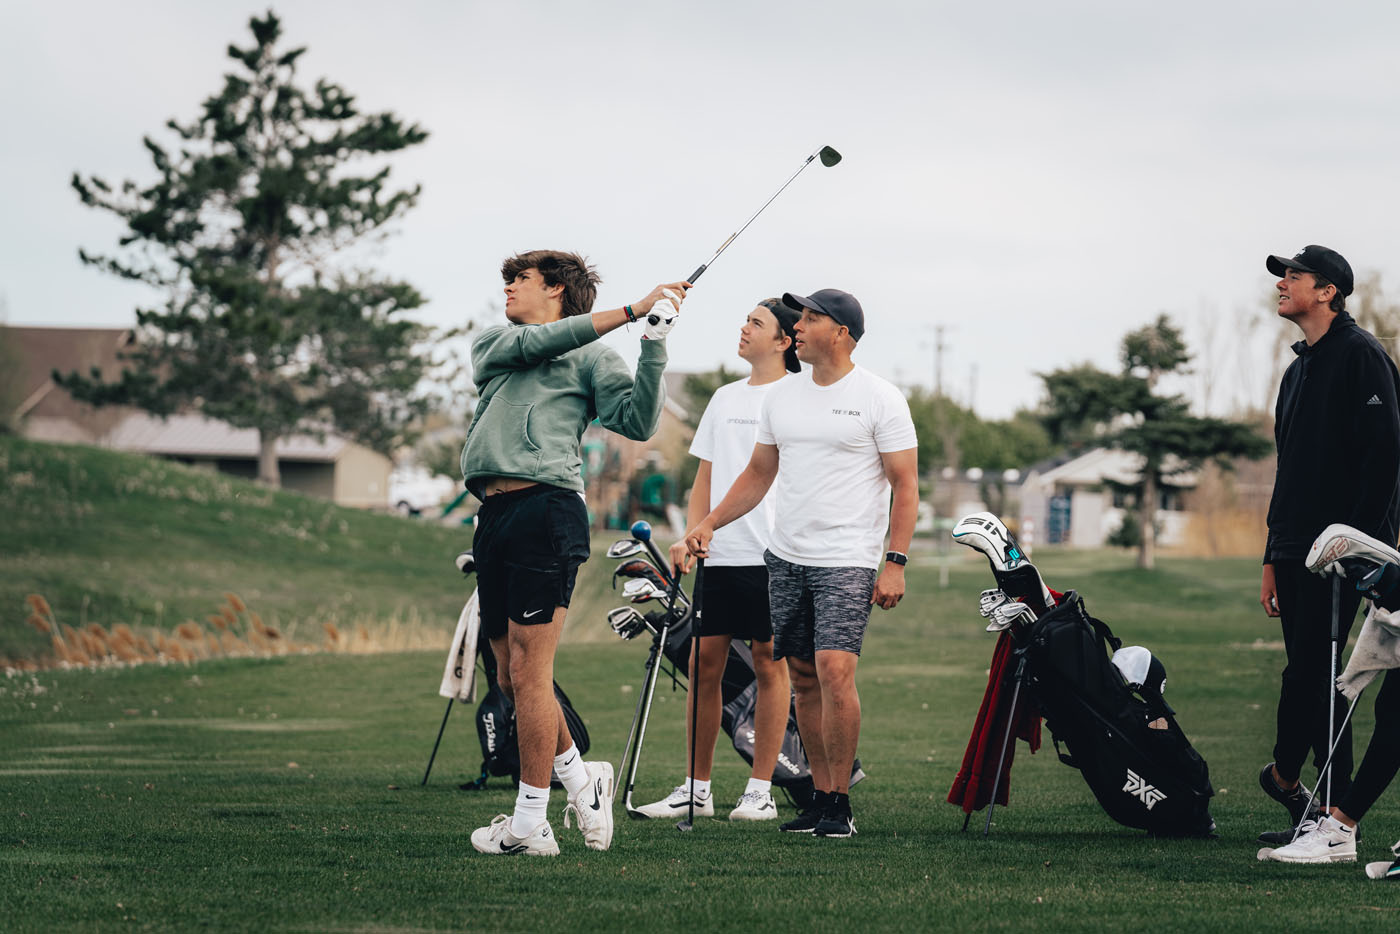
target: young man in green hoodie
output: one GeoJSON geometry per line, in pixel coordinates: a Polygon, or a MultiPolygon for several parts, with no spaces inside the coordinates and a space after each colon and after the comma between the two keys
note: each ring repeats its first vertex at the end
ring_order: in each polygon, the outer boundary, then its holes
{"type": "Polygon", "coordinates": [[[460,461],[466,486],[480,501],[474,544],[482,628],[498,661],[498,683],[514,703],[521,764],[519,791],[513,815],[501,815],[472,834],[473,848],[488,854],[558,855],[559,847],[546,818],[552,766],[566,790],[565,826],[574,814],[589,849],[608,850],[612,836],[613,768],[608,762],[582,762],[552,690],[554,655],[579,567],[589,556],[588,519],[582,495],[580,437],[594,417],[605,427],[634,440],[647,440],[657,428],[664,401],[665,338],[677,320],[686,282],[659,286],[631,306],[590,314],[599,277],[580,255],[539,249],[510,257],[502,265],[508,324],[486,329],[473,342],[472,359],[479,399],[460,461]],[[642,326],[642,345],[635,378],[617,353],[596,339],[631,322],[642,326]]]}

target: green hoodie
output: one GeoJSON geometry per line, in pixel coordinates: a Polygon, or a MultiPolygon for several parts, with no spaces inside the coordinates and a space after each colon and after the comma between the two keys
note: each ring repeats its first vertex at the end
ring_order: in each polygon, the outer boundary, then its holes
{"type": "Polygon", "coordinates": [[[580,440],[587,425],[596,417],[604,427],[639,442],[650,438],[658,426],[665,397],[662,375],[667,358],[664,341],[642,340],[635,381],[617,352],[599,343],[589,314],[537,325],[504,325],[486,329],[472,344],[472,360],[479,399],[461,457],[461,468],[468,490],[484,501],[480,480],[493,476],[520,478],[582,492],[580,440]]]}

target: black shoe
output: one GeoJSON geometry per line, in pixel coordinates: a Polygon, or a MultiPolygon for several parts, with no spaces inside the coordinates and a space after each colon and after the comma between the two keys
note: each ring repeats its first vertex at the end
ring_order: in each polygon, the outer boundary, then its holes
{"type": "MultiPolygon", "coordinates": [[[[1308,789],[1300,782],[1291,790],[1286,790],[1280,787],[1272,776],[1275,763],[1271,762],[1263,768],[1259,776],[1260,786],[1269,797],[1283,805],[1288,811],[1292,823],[1295,827],[1307,817],[1308,805],[1311,795],[1308,789]]],[[[1291,839],[1292,829],[1288,833],[1291,839]]]]}
{"type": "Polygon", "coordinates": [[[848,838],[855,833],[849,796],[845,794],[835,794],[828,801],[828,806],[813,831],[816,837],[848,838]]]}
{"type": "Polygon", "coordinates": [[[780,825],[778,829],[784,832],[797,833],[813,833],[818,824],[821,820],[828,805],[830,793],[818,791],[814,794],[813,804],[808,808],[800,811],[794,819],[780,825]]]}

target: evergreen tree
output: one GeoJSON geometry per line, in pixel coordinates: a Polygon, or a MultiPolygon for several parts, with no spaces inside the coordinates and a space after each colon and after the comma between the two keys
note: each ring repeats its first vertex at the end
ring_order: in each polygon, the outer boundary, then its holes
{"type": "Polygon", "coordinates": [[[1233,457],[1257,459],[1272,450],[1271,442],[1247,423],[1190,415],[1188,403],[1178,396],[1160,396],[1155,391],[1160,376],[1181,370],[1190,359],[1180,333],[1163,314],[1152,324],[1125,335],[1122,346],[1122,373],[1111,374],[1086,364],[1042,374],[1047,396],[1041,417],[1054,442],[1078,447],[1092,443],[1137,453],[1142,460],[1138,490],[1139,567],[1154,567],[1157,502],[1166,477],[1197,470],[1210,459],[1229,470],[1233,457]]]}
{"type": "Polygon", "coordinates": [[[146,136],[144,143],[159,178],[145,188],[129,180],[118,189],[97,177],[72,176],[72,184],[84,204],[113,213],[126,224],[116,256],[79,252],[83,263],[155,287],[167,296],[162,310],[137,310],[139,341],[120,380],[107,384],[98,373],[54,375],[72,394],[94,404],[131,404],[159,415],[191,410],[260,433],[259,480],[278,485],[276,441],[300,430],[320,435],[331,428],[387,454],[430,406],[418,387],[433,364],[417,351],[431,330],[402,317],[425,301],[413,287],[354,267],[347,249],[384,237],[388,227],[416,203],[421,188],[391,191],[382,157],[425,141],[427,133],[390,113],[362,114],[346,90],[321,78],[310,89],[296,83],[297,62],[306,48],[280,50],[281,24],[273,12],[251,19],[252,46],[227,48],[236,67],[191,123],[167,122],[179,142],[171,149],[146,136]],[[368,158],[377,163],[358,173],[350,165],[368,158]]]}

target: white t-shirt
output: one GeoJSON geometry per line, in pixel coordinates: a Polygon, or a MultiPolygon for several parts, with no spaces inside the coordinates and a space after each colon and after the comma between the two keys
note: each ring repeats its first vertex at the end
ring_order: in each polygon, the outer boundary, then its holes
{"type": "MultiPolygon", "coordinates": [[[[689,450],[692,455],[712,463],[709,509],[719,504],[750,461],[755,442],[762,405],[770,390],[789,379],[785,377],[756,387],[745,379],[721,386],[713,395],[702,416],[689,450]]],[[[761,503],[747,514],[718,530],[712,539],[706,561],[709,566],[740,566],[763,565],[763,553],[768,543],[773,523],[775,497],[771,490],[761,503]]]]}
{"type": "Polygon", "coordinates": [[[916,447],[916,435],[906,399],[895,386],[857,365],[852,371],[830,386],[815,385],[810,369],[777,383],[763,405],[756,441],[778,447],[779,469],[771,495],[776,494],[776,513],[769,549],[777,556],[792,563],[824,567],[849,566],[879,568],[883,562],[885,535],[889,521],[891,490],[880,455],[916,447]]]}

